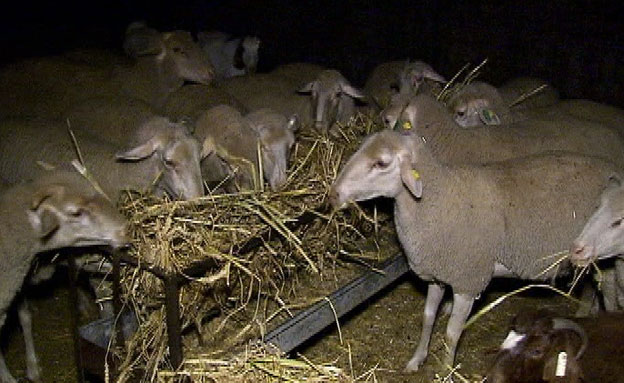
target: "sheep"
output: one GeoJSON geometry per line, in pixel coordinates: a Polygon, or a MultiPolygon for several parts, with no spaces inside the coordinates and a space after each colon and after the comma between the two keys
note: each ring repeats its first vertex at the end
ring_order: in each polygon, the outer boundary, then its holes
{"type": "Polygon", "coordinates": [[[452,287],[454,302],[446,333],[449,352],[446,362],[452,365],[463,326],[475,300],[485,289],[493,277],[510,276],[523,279],[550,278],[555,270],[541,273],[550,263],[544,256],[561,251],[590,214],[592,206],[610,175],[616,173],[616,166],[599,158],[562,152],[553,152],[484,165],[450,165],[440,162],[421,138],[386,129],[368,137],[343,167],[330,189],[329,200],[336,209],[351,201],[362,201],[382,196],[393,198],[396,231],[411,268],[419,277],[430,282],[425,305],[424,323],[419,345],[405,370],[416,371],[426,358],[430,338],[438,307],[447,284],[452,287]]]}
{"type": "Polygon", "coordinates": [[[193,122],[205,111],[215,106],[223,104],[231,105],[241,112],[247,112],[247,108],[239,101],[220,86],[215,84],[210,85],[198,84],[189,84],[182,87],[169,95],[167,101],[161,110],[162,114],[174,120],[178,120],[186,118],[193,122]]]}
{"type": "Polygon", "coordinates": [[[603,270],[603,291],[604,304],[607,311],[615,311],[619,309],[624,309],[624,255],[624,236],[622,232],[622,217],[624,217],[624,188],[621,178],[615,175],[609,180],[609,184],[600,198],[600,205],[588,220],[580,233],[572,243],[570,260],[577,266],[585,266],[593,261],[615,257],[615,270],[609,269],[603,270]]]}
{"type": "MultiPolygon", "coordinates": [[[[31,324],[31,316],[25,300],[20,300],[17,296],[37,254],[57,249],[98,245],[119,248],[129,243],[126,231],[126,221],[114,207],[97,192],[90,183],[76,173],[50,172],[30,182],[17,184],[0,193],[0,330],[4,325],[9,307],[13,301],[17,301],[19,321],[22,327],[26,348],[26,375],[32,381],[41,382],[41,376],[34,348],[31,324]]],[[[0,381],[4,383],[16,383],[15,379],[10,373],[0,352],[0,381]]]]}
{"type": "Polygon", "coordinates": [[[255,73],[258,61],[258,51],[260,47],[260,41],[257,37],[251,36],[246,36],[242,38],[235,38],[222,32],[214,31],[209,32],[199,32],[197,35],[199,45],[208,56],[215,70],[215,73],[218,78],[226,78],[255,73]]]}
{"type": "Polygon", "coordinates": [[[291,150],[295,143],[295,133],[300,127],[299,119],[297,115],[293,115],[288,118],[268,108],[264,108],[252,112],[245,116],[254,130],[258,135],[261,145],[263,161],[263,173],[269,183],[272,190],[277,190],[281,188],[286,181],[286,173],[291,150]]]}
{"type": "Polygon", "coordinates": [[[408,94],[412,95],[422,92],[428,92],[435,88],[437,84],[446,82],[443,76],[439,74],[429,65],[421,61],[416,61],[412,62],[408,61],[393,61],[383,63],[375,67],[367,79],[364,88],[365,92],[376,104],[381,109],[388,106],[393,95],[397,93],[408,94]]]}
{"type": "Polygon", "coordinates": [[[321,132],[327,132],[337,124],[343,124],[348,122],[351,117],[355,114],[355,99],[363,100],[365,96],[362,92],[350,85],[346,79],[337,70],[326,70],[318,74],[316,79],[298,90],[299,93],[310,94],[312,103],[314,127],[321,132]]]}
{"type": "Polygon", "coordinates": [[[497,88],[499,93],[505,104],[512,107],[516,110],[520,110],[554,106],[559,102],[560,98],[558,90],[549,83],[541,79],[532,77],[518,77],[507,81],[497,88]],[[528,95],[533,91],[540,88],[543,89],[532,95],[528,95]]]}
{"type": "Polygon", "coordinates": [[[487,382],[500,383],[539,383],[547,381],[581,382],[583,374],[579,360],[583,355],[588,345],[588,338],[584,329],[577,323],[569,319],[555,317],[542,310],[521,312],[512,321],[511,329],[503,342],[492,366],[489,370],[486,378],[487,382]]]}
{"type": "Polygon", "coordinates": [[[249,110],[255,110],[263,108],[269,108],[286,116],[297,114],[304,126],[312,125],[325,133],[337,123],[345,123],[355,114],[355,107],[354,98],[361,100],[365,98],[364,94],[350,85],[347,81],[337,70],[323,70],[317,73],[314,78],[306,83],[301,82],[304,78],[310,78],[316,66],[312,65],[311,70],[296,76],[295,72],[297,68],[306,68],[308,65],[290,64],[284,68],[278,68],[269,74],[261,74],[248,78],[233,78],[223,83],[223,89],[240,101],[249,110]],[[310,94],[309,99],[296,94],[310,94]]]}
{"type": "Polygon", "coordinates": [[[160,32],[154,28],[148,27],[145,21],[134,21],[127,26],[122,47],[127,56],[135,59],[141,56],[143,51],[145,51],[147,46],[158,40],[160,37],[160,32]]]}
{"type": "MultiPolygon", "coordinates": [[[[294,116],[287,120],[284,116],[269,109],[261,109],[244,116],[236,109],[227,105],[221,105],[210,109],[200,116],[197,122],[195,133],[199,140],[204,142],[204,147],[213,149],[213,154],[202,162],[202,172],[206,180],[214,183],[234,174],[232,168],[238,167],[235,180],[240,188],[249,189],[255,186],[260,182],[259,177],[258,149],[262,151],[263,174],[273,190],[280,188],[286,180],[286,169],[288,157],[294,142],[294,132],[298,127],[298,119],[294,116]]],[[[232,186],[228,190],[235,190],[232,186]]]]}
{"type": "Polygon", "coordinates": [[[515,113],[509,108],[509,104],[505,102],[497,89],[493,86],[487,83],[479,81],[474,81],[463,86],[455,93],[451,97],[446,104],[458,125],[467,128],[486,125],[494,125],[509,124],[522,117],[515,113]]]}
{"type": "Polygon", "coordinates": [[[396,104],[394,111],[389,109],[384,119],[388,124],[395,125],[400,129],[422,137],[430,144],[431,149],[442,162],[451,163],[481,164],[496,161],[500,161],[550,150],[563,150],[577,153],[600,156],[617,164],[624,164],[624,147],[621,139],[615,131],[600,124],[568,117],[533,119],[501,128],[494,126],[488,126],[465,129],[457,125],[442,103],[425,93],[412,97],[398,96],[394,99],[405,102],[396,104]]]}
{"type": "Polygon", "coordinates": [[[140,99],[155,108],[161,108],[170,93],[182,87],[185,81],[209,84],[214,76],[211,66],[189,33],[184,31],[158,33],[158,38],[144,40],[142,45],[137,45],[133,48],[137,59],[129,66],[110,68],[102,68],[73,62],[65,57],[46,58],[21,62],[7,68],[0,72],[0,88],[3,92],[0,97],[4,101],[0,107],[0,114],[4,117],[26,117],[65,118],[67,110],[77,103],[94,96],[114,97],[125,96],[140,99]]]}
{"type": "MultiPolygon", "coordinates": [[[[123,189],[153,190],[156,195],[167,194],[173,198],[190,199],[204,195],[200,169],[201,147],[195,138],[181,125],[175,128],[165,127],[154,135],[152,129],[147,129],[136,137],[138,145],[126,150],[119,150],[117,146],[109,143],[85,132],[76,132],[78,146],[84,158],[86,168],[94,177],[107,195],[115,199],[123,189]]],[[[0,150],[3,154],[0,164],[0,175],[12,183],[37,175],[45,171],[44,167],[67,167],[70,161],[76,158],[76,150],[64,125],[53,121],[39,120],[5,120],[0,125],[0,150]]]]}
{"type": "Polygon", "coordinates": [[[564,318],[558,318],[551,314],[540,311],[527,311],[519,314],[514,318],[512,328],[507,337],[503,342],[492,366],[488,371],[487,382],[501,383],[582,382],[619,382],[620,376],[618,369],[624,362],[621,351],[624,335],[622,328],[623,314],[603,314],[596,317],[579,319],[574,321],[564,318]]]}

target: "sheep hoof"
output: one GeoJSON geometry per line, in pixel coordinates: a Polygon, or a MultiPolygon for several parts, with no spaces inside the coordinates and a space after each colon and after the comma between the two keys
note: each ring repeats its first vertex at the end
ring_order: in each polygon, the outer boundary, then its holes
{"type": "Polygon", "coordinates": [[[424,360],[421,358],[413,357],[408,363],[403,371],[407,373],[417,372],[419,368],[422,364],[424,360]]]}

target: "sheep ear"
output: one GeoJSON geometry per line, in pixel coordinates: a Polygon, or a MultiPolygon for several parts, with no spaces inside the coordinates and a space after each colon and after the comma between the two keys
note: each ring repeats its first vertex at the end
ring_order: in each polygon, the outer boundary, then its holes
{"type": "Polygon", "coordinates": [[[300,93],[305,94],[313,92],[316,86],[316,81],[313,81],[308,83],[301,88],[297,90],[297,93],[300,93]]]}
{"type": "Polygon", "coordinates": [[[447,82],[444,77],[439,74],[433,70],[429,68],[423,70],[423,73],[424,77],[434,81],[442,83],[446,83],[447,82]]]}
{"type": "Polygon", "coordinates": [[[136,161],[144,159],[152,155],[158,148],[160,144],[156,136],[145,143],[134,148],[126,151],[117,152],[114,157],[119,160],[136,161]]]}
{"type": "Polygon", "coordinates": [[[290,116],[290,117],[287,124],[287,127],[290,131],[295,132],[301,127],[301,123],[299,118],[297,114],[294,114],[290,116]]]}
{"type": "Polygon", "coordinates": [[[422,181],[418,172],[412,168],[409,161],[402,161],[400,170],[401,174],[401,178],[403,183],[408,189],[412,194],[415,198],[421,198],[422,194],[422,181]]]}
{"type": "Polygon", "coordinates": [[[349,84],[345,83],[344,82],[341,86],[341,88],[342,92],[354,98],[360,99],[361,100],[366,98],[366,96],[360,91],[354,87],[349,84]]]}
{"type": "Polygon", "coordinates": [[[65,192],[65,188],[60,185],[50,185],[33,196],[30,209],[27,211],[28,219],[38,238],[46,238],[60,226],[60,224],[57,213],[53,207],[45,203],[47,199],[53,196],[62,196],[65,192]]]}

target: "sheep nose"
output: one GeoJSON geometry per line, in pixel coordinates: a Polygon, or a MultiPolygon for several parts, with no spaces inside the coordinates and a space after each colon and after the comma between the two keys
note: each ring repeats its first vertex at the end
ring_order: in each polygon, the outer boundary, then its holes
{"type": "Polygon", "coordinates": [[[338,191],[334,188],[332,188],[329,193],[328,198],[331,205],[334,209],[339,209],[340,207],[340,196],[338,191]]]}

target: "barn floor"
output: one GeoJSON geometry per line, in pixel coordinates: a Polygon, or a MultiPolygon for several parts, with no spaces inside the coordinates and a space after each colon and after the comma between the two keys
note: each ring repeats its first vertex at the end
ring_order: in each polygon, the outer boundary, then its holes
{"type": "MultiPolygon", "coordinates": [[[[426,286],[410,276],[401,279],[350,315],[341,321],[343,345],[335,328],[327,331],[298,352],[316,362],[334,362],[346,371],[352,371],[353,376],[359,376],[375,366],[378,382],[432,382],[436,371],[441,371],[435,359],[430,357],[424,368],[416,374],[403,374],[401,371],[415,349],[418,341],[426,286]]],[[[38,290],[31,302],[34,319],[35,340],[45,382],[73,382],[76,378],[73,355],[73,344],[70,323],[69,290],[62,275],[55,285],[38,290]]],[[[547,292],[536,291],[531,294],[511,298],[483,317],[466,331],[459,349],[458,359],[461,363],[460,373],[471,381],[478,381],[491,361],[495,349],[506,335],[506,329],[511,318],[519,311],[539,307],[546,308],[565,315],[572,315],[575,305],[563,298],[547,292]]],[[[14,320],[7,325],[8,341],[3,347],[10,369],[17,378],[25,376],[23,355],[24,348],[19,327],[14,320]]],[[[522,284],[509,281],[495,283],[476,309],[522,284]]],[[[437,355],[443,355],[439,347],[447,316],[443,316],[436,326],[434,346],[438,345],[437,355]]]]}

